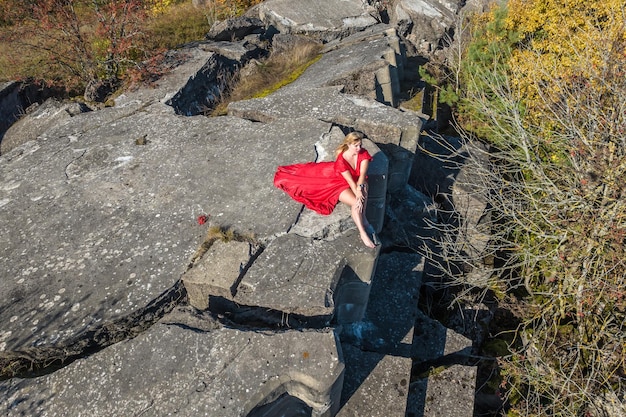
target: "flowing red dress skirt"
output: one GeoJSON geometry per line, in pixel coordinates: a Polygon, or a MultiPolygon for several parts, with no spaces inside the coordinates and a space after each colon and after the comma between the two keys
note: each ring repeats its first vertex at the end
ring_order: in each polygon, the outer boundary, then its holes
{"type": "Polygon", "coordinates": [[[283,190],[294,200],[323,215],[330,215],[339,201],[339,195],[350,186],[340,172],[349,171],[355,181],[357,181],[360,173],[360,166],[363,159],[371,160],[372,158],[367,151],[362,150],[358,157],[356,170],[349,165],[341,155],[334,161],[316,163],[316,162],[301,163],[278,167],[274,177],[274,185],[283,190]]]}

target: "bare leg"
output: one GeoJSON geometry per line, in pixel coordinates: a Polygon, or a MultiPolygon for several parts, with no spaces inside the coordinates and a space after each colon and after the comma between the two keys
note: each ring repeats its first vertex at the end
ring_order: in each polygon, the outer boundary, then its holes
{"type": "Polygon", "coordinates": [[[357,200],[354,194],[351,189],[346,189],[339,195],[339,200],[344,203],[351,207],[351,215],[354,222],[359,232],[361,238],[363,242],[367,247],[371,248],[375,248],[376,246],[370,238],[366,230],[365,229],[365,225],[369,223],[364,218],[365,209],[359,211],[359,208],[357,206],[357,200]]]}
{"type": "Polygon", "coordinates": [[[361,214],[364,227],[376,247],[381,244],[381,243],[377,235],[376,235],[374,227],[368,222],[366,215],[366,211],[368,196],[367,188],[364,196],[365,198],[363,204],[363,209],[361,214]]]}

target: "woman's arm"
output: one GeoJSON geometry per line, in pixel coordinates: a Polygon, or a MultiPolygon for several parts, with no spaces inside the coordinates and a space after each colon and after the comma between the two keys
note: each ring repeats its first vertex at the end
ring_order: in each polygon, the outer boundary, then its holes
{"type": "Polygon", "coordinates": [[[359,177],[356,184],[360,188],[362,184],[365,189],[366,192],[367,190],[368,185],[367,182],[367,173],[369,165],[369,160],[364,158],[361,162],[360,167],[360,172],[359,177]]]}
{"type": "MultiPolygon", "coordinates": [[[[341,174],[349,185],[356,198],[356,206],[359,212],[362,212],[365,200],[365,196],[367,184],[360,181],[359,186],[354,180],[350,172],[351,171],[342,171],[341,174]],[[365,184],[364,187],[360,185],[365,184]]],[[[360,176],[358,180],[363,180],[360,176]]]]}
{"type": "Polygon", "coordinates": [[[356,196],[360,188],[354,180],[350,172],[351,171],[342,171],[341,174],[348,184],[350,188],[356,196]]]}

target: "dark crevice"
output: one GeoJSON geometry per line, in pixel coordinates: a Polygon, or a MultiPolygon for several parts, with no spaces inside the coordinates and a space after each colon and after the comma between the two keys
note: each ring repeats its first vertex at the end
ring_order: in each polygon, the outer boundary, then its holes
{"type": "Polygon", "coordinates": [[[259,246],[251,255],[247,263],[241,270],[238,277],[235,281],[231,286],[230,291],[233,297],[237,294],[237,289],[245,276],[258,257],[264,252],[265,248],[264,246],[259,246]]]}
{"type": "Polygon", "coordinates": [[[121,341],[133,338],[145,331],[186,299],[186,291],[180,279],[173,287],[163,293],[144,308],[138,310],[126,316],[88,330],[74,337],[62,345],[45,347],[34,347],[18,351],[0,352],[0,381],[7,380],[11,378],[31,378],[49,374],[70,364],[76,360],[94,354],[111,345],[121,341]]]}
{"type": "Polygon", "coordinates": [[[419,358],[413,358],[414,360],[411,371],[412,380],[425,378],[441,369],[448,368],[455,365],[470,366],[477,366],[478,360],[473,358],[472,356],[467,353],[460,352],[456,352],[432,360],[418,361],[419,358]]]}
{"type": "Polygon", "coordinates": [[[249,306],[238,304],[221,296],[209,296],[209,311],[214,317],[219,322],[232,327],[239,327],[254,328],[258,330],[305,329],[321,329],[326,328],[331,324],[333,317],[332,313],[325,315],[315,315],[313,316],[286,312],[265,307],[249,306]]]}

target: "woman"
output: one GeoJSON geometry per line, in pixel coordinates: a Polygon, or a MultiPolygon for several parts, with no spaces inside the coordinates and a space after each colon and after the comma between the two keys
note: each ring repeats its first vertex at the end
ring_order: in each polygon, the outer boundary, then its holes
{"type": "Polygon", "coordinates": [[[328,162],[314,162],[302,163],[285,166],[279,166],[274,178],[274,185],[283,190],[295,200],[303,204],[310,209],[324,215],[331,214],[339,200],[351,207],[351,216],[356,225],[363,243],[370,248],[376,248],[378,242],[373,228],[366,219],[365,212],[368,188],[367,179],[367,170],[372,157],[362,146],[363,133],[358,132],[352,132],[345,136],[343,143],[336,150],[336,160],[328,162]],[[368,232],[372,235],[371,239],[368,232]]]}

